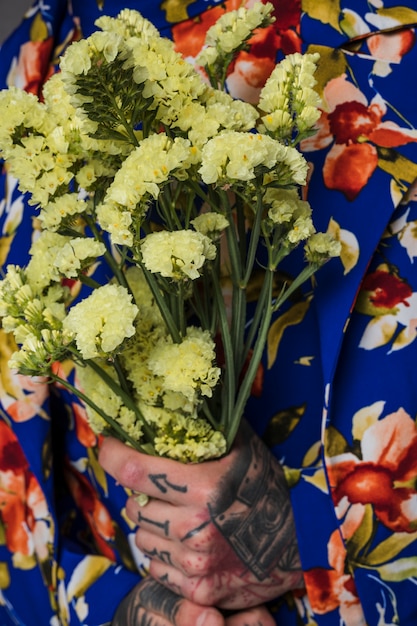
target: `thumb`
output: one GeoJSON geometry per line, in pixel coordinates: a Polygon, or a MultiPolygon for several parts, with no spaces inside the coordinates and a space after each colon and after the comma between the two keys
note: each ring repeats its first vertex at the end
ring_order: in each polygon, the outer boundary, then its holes
{"type": "Polygon", "coordinates": [[[225,622],[225,626],[276,626],[275,620],[265,606],[260,606],[245,610],[228,617],[225,622]]]}

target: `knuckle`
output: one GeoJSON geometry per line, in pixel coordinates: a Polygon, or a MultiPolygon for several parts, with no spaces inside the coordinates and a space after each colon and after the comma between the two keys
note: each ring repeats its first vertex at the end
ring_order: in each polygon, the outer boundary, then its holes
{"type": "Polygon", "coordinates": [[[118,473],[116,477],[119,482],[125,487],[133,489],[137,488],[143,483],[145,476],[143,469],[135,460],[130,457],[127,457],[124,463],[120,467],[118,473]]]}
{"type": "Polygon", "coordinates": [[[207,606],[214,606],[218,604],[219,596],[214,590],[206,588],[207,589],[202,589],[198,588],[200,589],[195,590],[193,594],[193,601],[200,605],[207,606]]]}
{"type": "Polygon", "coordinates": [[[204,577],[208,575],[211,571],[213,566],[211,557],[203,554],[189,553],[183,557],[180,566],[185,576],[190,577],[204,577]]]}

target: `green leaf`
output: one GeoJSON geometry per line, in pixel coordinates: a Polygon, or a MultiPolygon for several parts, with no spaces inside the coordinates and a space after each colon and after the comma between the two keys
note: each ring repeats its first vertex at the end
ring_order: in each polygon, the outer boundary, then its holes
{"type": "Polygon", "coordinates": [[[383,8],[377,9],[377,14],[386,17],[388,17],[405,25],[410,24],[417,22],[417,11],[407,7],[403,6],[393,6],[395,7],[383,8]]]}
{"type": "Polygon", "coordinates": [[[348,541],[348,549],[349,557],[353,560],[357,560],[359,555],[367,546],[372,538],[374,531],[374,517],[372,507],[369,503],[364,508],[364,517],[359,527],[348,541]]]}
{"type": "Polygon", "coordinates": [[[326,440],[325,444],[326,456],[333,457],[345,453],[349,450],[349,446],[346,440],[341,433],[332,426],[329,426],[326,433],[326,440]]]}
{"type": "Polygon", "coordinates": [[[378,166],[384,171],[393,177],[397,181],[403,181],[410,184],[417,178],[417,164],[408,159],[392,149],[388,148],[377,147],[378,155],[378,166]]]}
{"type": "Polygon", "coordinates": [[[268,334],[267,348],[268,358],[268,369],[270,369],[275,361],[280,343],[282,339],[284,332],[288,327],[300,324],[303,320],[309,308],[311,300],[311,296],[305,300],[297,303],[276,319],[276,321],[271,324],[268,334]]]}
{"type": "Polygon", "coordinates": [[[413,542],[417,540],[417,533],[405,533],[395,533],[387,539],[379,544],[372,552],[367,555],[365,563],[373,566],[388,562],[394,558],[404,549],[413,542]]]}
{"type": "Polygon", "coordinates": [[[263,438],[269,447],[282,443],[287,439],[298,424],[305,412],[306,408],[306,404],[302,404],[302,405],[290,407],[275,414],[270,421],[263,436],[263,438]]]}
{"type": "Polygon", "coordinates": [[[302,10],[306,13],[313,19],[320,21],[325,24],[329,24],[338,31],[340,31],[339,21],[341,16],[340,0],[302,0],[302,10]]]}
{"type": "Polygon", "coordinates": [[[399,559],[381,567],[377,568],[378,571],[382,579],[386,581],[396,582],[400,582],[413,577],[417,577],[417,559],[414,557],[399,559]]]}
{"type": "Polygon", "coordinates": [[[328,82],[334,78],[343,75],[347,70],[347,63],[345,55],[342,51],[327,46],[315,45],[311,45],[307,48],[309,53],[319,52],[320,58],[317,69],[314,75],[317,82],[315,89],[322,98],[324,89],[328,82]]]}

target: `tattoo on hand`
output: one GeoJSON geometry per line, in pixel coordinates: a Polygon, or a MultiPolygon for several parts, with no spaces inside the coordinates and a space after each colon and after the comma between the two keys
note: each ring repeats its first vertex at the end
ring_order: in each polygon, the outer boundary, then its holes
{"type": "Polygon", "coordinates": [[[233,468],[233,477],[227,476],[220,488],[220,492],[215,504],[209,505],[212,521],[240,558],[260,582],[268,577],[275,568],[288,572],[299,570],[298,552],[289,496],[282,469],[274,457],[265,453],[264,444],[256,437],[252,436],[251,445],[246,447],[247,453],[241,456],[239,465],[233,468]],[[226,491],[225,485],[232,486],[226,491]],[[239,485],[236,491],[237,480],[239,485]]]}
{"type": "Polygon", "coordinates": [[[159,490],[161,493],[166,494],[169,490],[173,490],[182,493],[187,493],[187,485],[177,485],[168,481],[166,474],[150,474],[149,478],[159,490]]]}
{"type": "Polygon", "coordinates": [[[141,511],[139,511],[138,516],[138,520],[139,524],[143,522],[150,524],[162,529],[164,532],[165,536],[169,537],[169,526],[170,522],[169,520],[165,520],[165,522],[159,522],[147,517],[145,517],[141,511]]]}
{"type": "Polygon", "coordinates": [[[156,558],[163,563],[173,566],[173,561],[172,563],[171,555],[169,551],[159,551],[155,548],[151,551],[146,552],[146,555],[151,558],[156,558]]]}
{"type": "Polygon", "coordinates": [[[157,626],[158,622],[158,615],[175,625],[176,623],[176,618],[182,598],[178,595],[160,584],[152,578],[148,578],[133,589],[131,593],[125,598],[119,606],[112,622],[112,626],[157,626]]]}

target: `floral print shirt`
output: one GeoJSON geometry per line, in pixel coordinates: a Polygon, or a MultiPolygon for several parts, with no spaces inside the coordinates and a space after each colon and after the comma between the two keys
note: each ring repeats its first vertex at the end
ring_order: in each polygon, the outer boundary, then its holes
{"type": "MultiPolygon", "coordinates": [[[[320,51],[317,89],[324,100],[317,134],[301,146],[312,168],[306,195],[313,207],[317,229],[332,231],[342,243],[342,257],[321,269],[314,286],[296,294],[285,310],[279,312],[270,329],[267,349],[247,410],[247,418],[283,464],[290,488],[306,590],[279,598],[269,606],[279,625],[358,626],[414,626],[417,622],[417,389],[415,367],[417,352],[417,176],[416,39],[417,13],[411,0],[337,0],[274,0],[276,23],[253,39],[249,50],[241,53],[227,79],[231,94],[254,103],[277,58],[295,51],[320,51]]],[[[134,530],[123,509],[128,494],[105,474],[97,462],[97,437],[90,431],[82,405],[64,390],[11,373],[6,364],[14,349],[10,337],[0,330],[0,620],[1,626],[98,625],[109,623],[120,599],[146,574],[148,562],[134,546],[134,530]]],[[[104,13],[114,16],[122,7],[135,8],[175,41],[176,47],[191,61],[201,49],[206,31],[222,12],[239,7],[241,1],[167,0],[160,2],[105,0],[36,0],[20,26],[0,48],[0,86],[15,85],[38,94],[67,44],[93,31],[95,18],[104,13]]],[[[39,228],[35,214],[5,169],[0,182],[0,256],[2,264],[26,262],[28,249],[39,228]]],[[[262,258],[253,279],[254,294],[262,279],[262,258]]],[[[295,273],[296,257],[285,268],[286,279],[295,273]]],[[[62,363],[62,376],[70,376],[70,365],[62,363]]]]}

